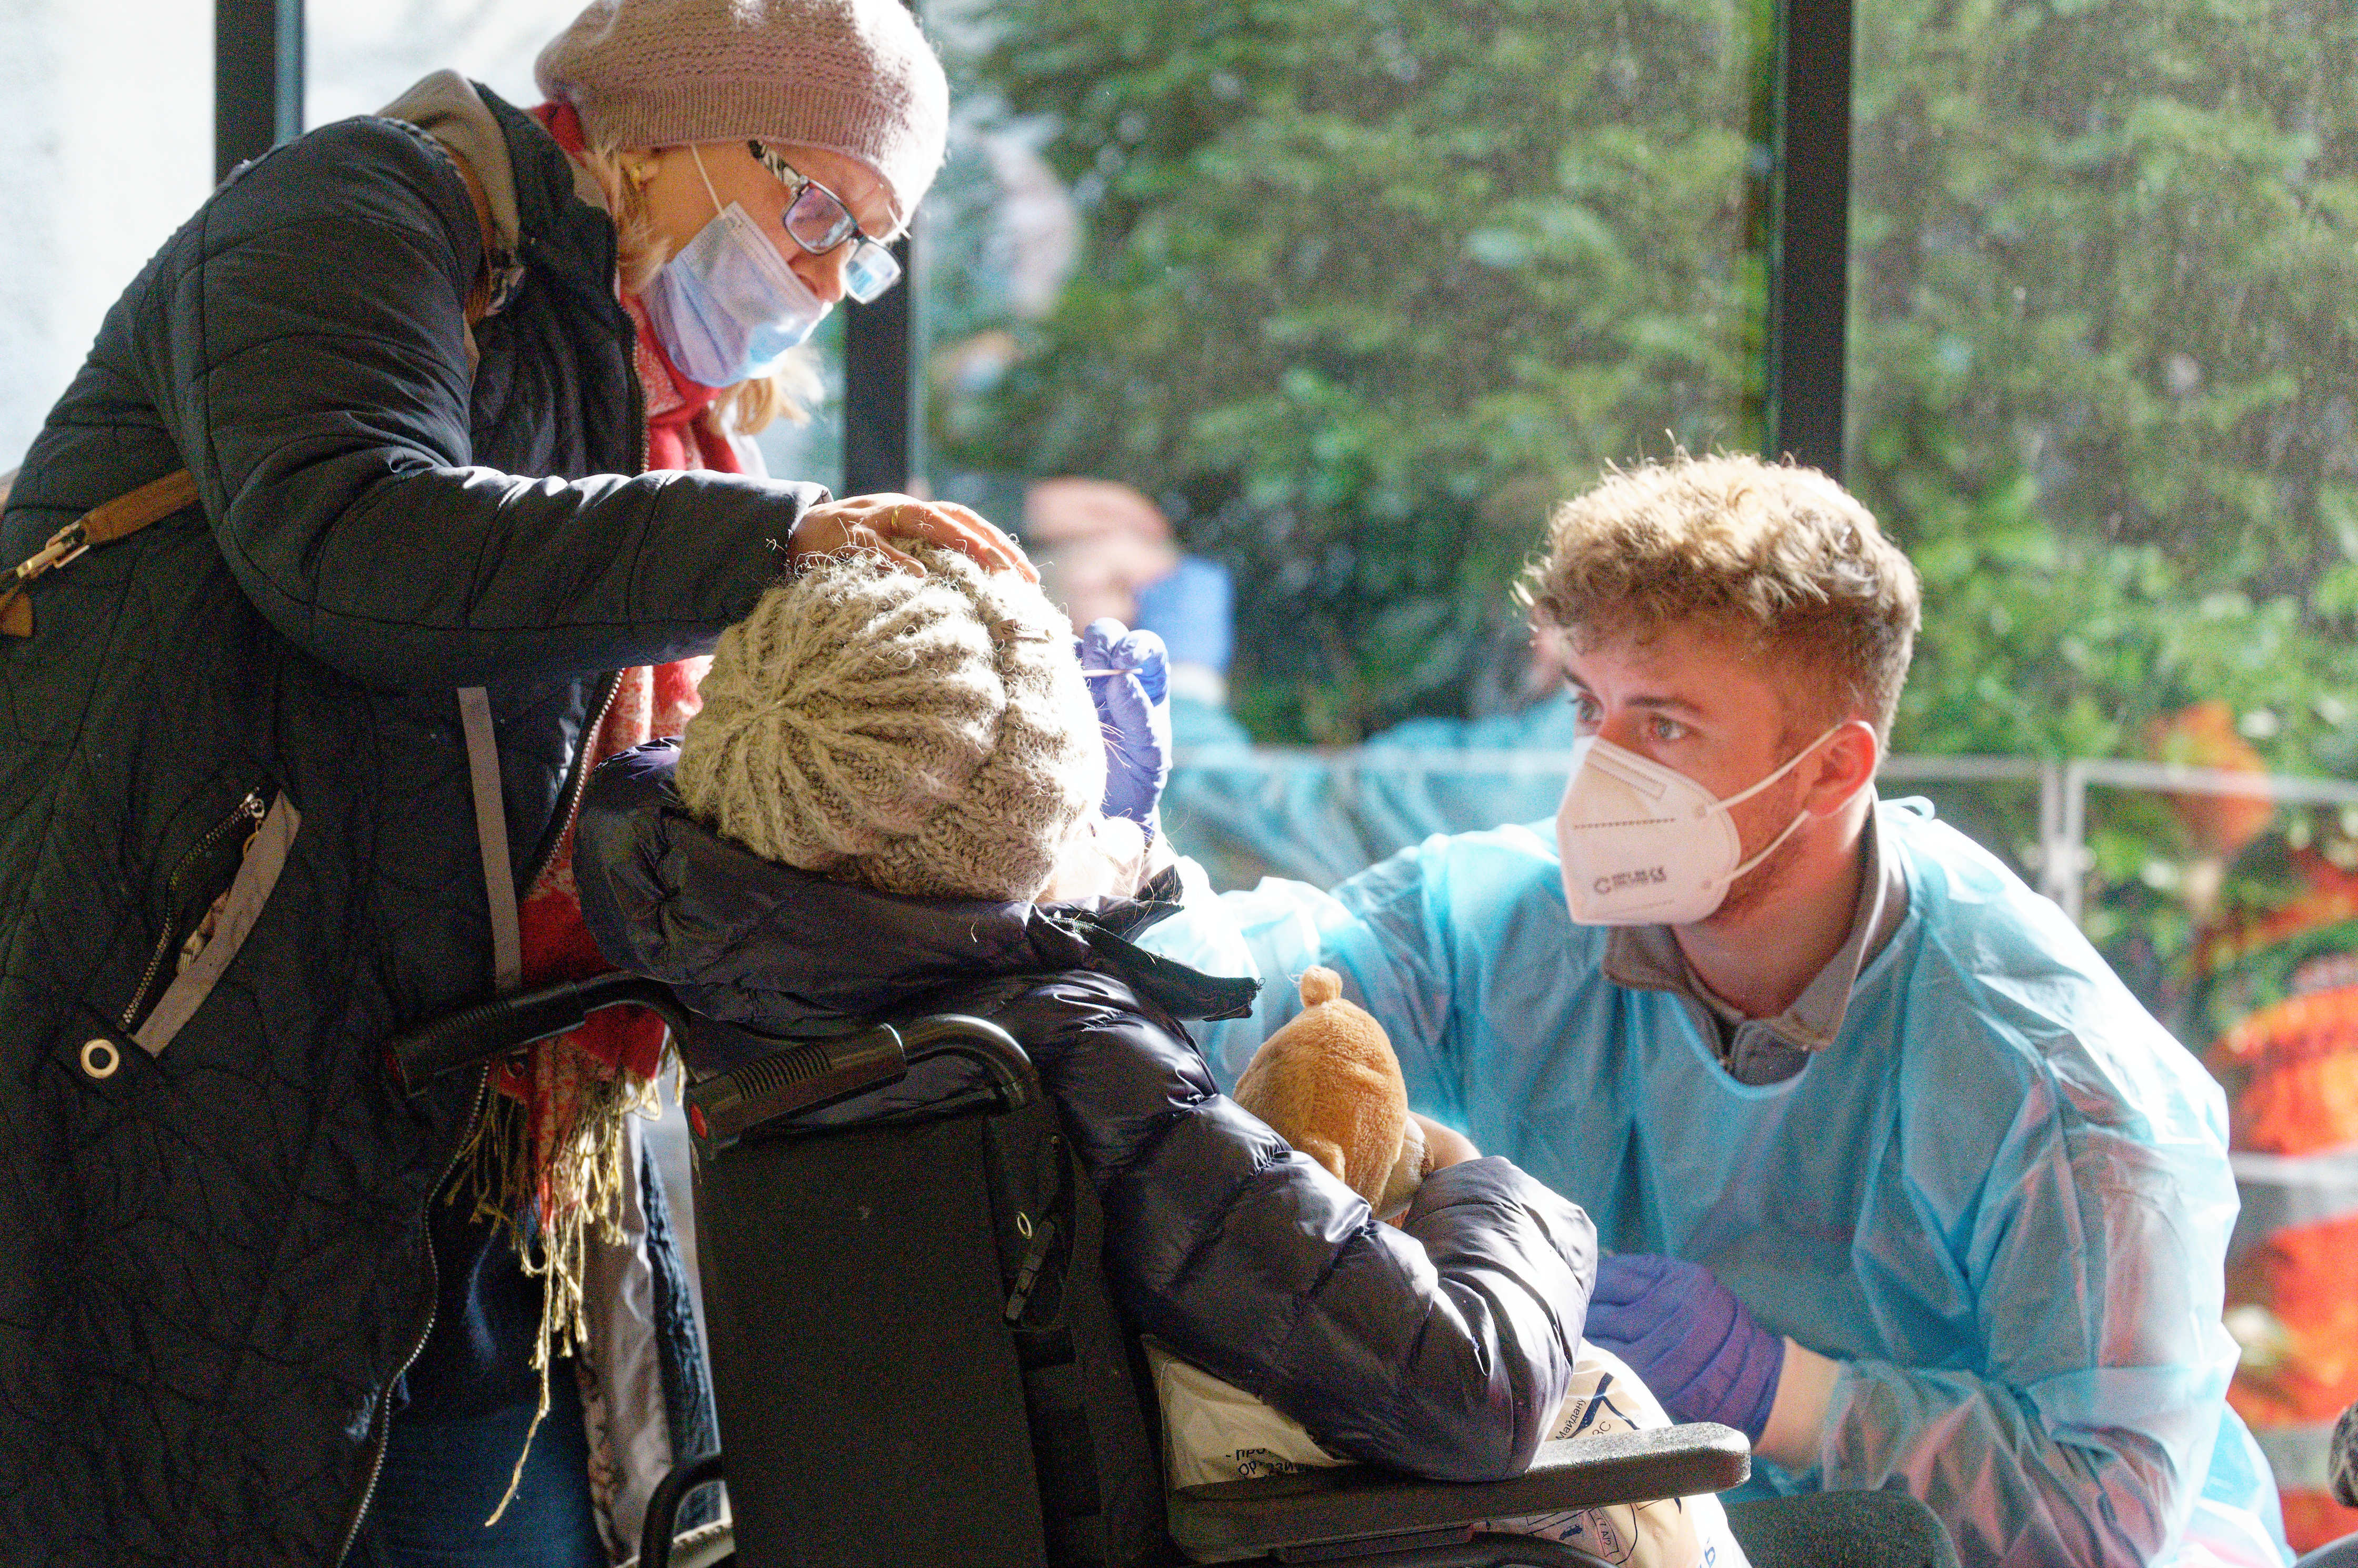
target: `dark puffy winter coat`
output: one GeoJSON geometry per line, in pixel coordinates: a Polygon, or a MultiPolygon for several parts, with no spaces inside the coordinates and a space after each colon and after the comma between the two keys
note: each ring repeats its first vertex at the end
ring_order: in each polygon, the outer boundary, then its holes
{"type": "Polygon", "coordinates": [[[435,1283],[422,1215],[467,1121],[480,1075],[404,1098],[385,1072],[387,1036],[490,991],[487,908],[454,687],[491,690],[515,882],[527,885],[558,839],[582,737],[619,667],[693,654],[752,606],[810,490],[707,473],[637,473],[644,438],[631,321],[615,299],[612,225],[577,198],[568,159],[526,115],[492,103],[511,154],[522,232],[520,287],[470,339],[462,311],[484,248],[461,177],[438,145],[405,123],[365,117],[328,125],[271,153],[219,189],[131,284],[31,451],[0,524],[0,561],[14,563],[80,513],[186,465],[202,503],[46,577],[34,590],[37,634],[0,651],[0,1559],[112,1563],[334,1563],[364,1506],[392,1384],[427,1335],[435,1283]],[[167,1009],[158,1009],[189,926],[233,884],[252,928],[217,938],[167,1009]]]}
{"type": "Polygon", "coordinates": [[[1193,971],[1112,941],[1170,908],[1126,903],[1092,914],[1065,907],[900,898],[774,865],[689,817],[670,784],[676,747],[659,741],[612,760],[595,773],[582,812],[575,863],[591,930],[617,965],[667,981],[696,1011],[773,1032],[820,1016],[943,1009],[991,1018],[1027,1046],[1104,1206],[1107,1276],[1132,1326],[1299,1421],[1325,1444],[1352,1456],[1450,1480],[1498,1479],[1526,1468],[1564,1390],[1594,1276],[1595,1232],[1585,1213],[1498,1158],[1438,1170],[1413,1201],[1401,1231],[1377,1222],[1360,1197],[1223,1094],[1172,1011],[1218,989],[1193,971]]]}

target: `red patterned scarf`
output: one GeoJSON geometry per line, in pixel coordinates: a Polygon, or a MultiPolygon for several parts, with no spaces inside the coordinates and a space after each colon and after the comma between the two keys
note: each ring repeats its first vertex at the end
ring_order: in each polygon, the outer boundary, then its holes
{"type": "MultiPolygon", "coordinates": [[[[543,1042],[498,1066],[468,1154],[477,1210],[514,1227],[526,1271],[544,1278],[546,1296],[535,1364],[545,1381],[551,1358],[583,1344],[583,1258],[591,1237],[618,1243],[629,1172],[626,1116],[652,1105],[667,1039],[661,1021],[633,1010],[613,1009],[594,1015],[578,1031],[543,1042]]],[[[649,470],[699,468],[741,473],[743,465],[712,410],[718,393],[681,376],[654,338],[638,299],[619,294],[639,330],[634,361],[646,400],[649,470]]],[[[610,969],[584,924],[572,862],[574,822],[567,820],[552,858],[518,903],[525,987],[591,977],[610,969]]],[[[676,734],[701,706],[697,688],[709,658],[617,671],[611,699],[584,742],[583,770],[659,735],[676,734]]],[[[542,104],[532,114],[575,159],[584,156],[580,125],[570,104],[542,104]]]]}

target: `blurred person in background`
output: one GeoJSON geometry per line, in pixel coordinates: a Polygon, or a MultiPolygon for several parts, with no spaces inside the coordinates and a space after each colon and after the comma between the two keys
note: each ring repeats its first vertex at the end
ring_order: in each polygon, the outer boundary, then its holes
{"type": "Polygon", "coordinates": [[[664,1210],[627,1111],[651,1091],[662,1031],[623,1019],[404,1092],[387,1065],[387,1039],[466,1002],[603,967],[581,925],[569,863],[572,809],[590,767],[692,713],[697,661],[799,553],[925,539],[1028,570],[1012,544],[972,514],[891,496],[847,501],[750,473],[744,437],[794,402],[788,354],[842,297],[872,297],[898,276],[890,251],[942,161],[948,93],[939,63],[899,0],[598,0],[540,56],[541,105],[520,109],[447,71],[423,81],[386,113],[322,126],[237,170],[129,286],[29,454],[0,520],[0,559],[51,568],[5,597],[0,737],[0,1029],[8,1070],[0,1304],[0,1536],[52,1562],[600,1565],[631,1552],[648,1491],[675,1459],[712,1447],[709,1409],[664,1210]],[[151,524],[78,556],[77,518],[136,491],[169,496],[151,524]]]}
{"type": "Polygon", "coordinates": [[[1022,535],[1035,552],[1052,596],[1065,607],[1076,631],[1107,618],[1157,635],[1167,652],[1171,724],[1174,744],[1184,747],[1249,743],[1249,736],[1228,713],[1227,676],[1234,647],[1234,591],[1228,568],[1180,551],[1162,509],[1130,486],[1103,480],[1066,477],[1036,481],[1026,490],[1022,535]]]}

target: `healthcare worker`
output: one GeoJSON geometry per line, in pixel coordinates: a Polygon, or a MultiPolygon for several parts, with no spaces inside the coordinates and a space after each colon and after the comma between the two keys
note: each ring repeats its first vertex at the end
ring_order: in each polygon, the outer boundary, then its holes
{"type": "Polygon", "coordinates": [[[1640,467],[1559,508],[1529,589],[1537,622],[1560,633],[1582,739],[1556,823],[1430,838],[1325,894],[1294,882],[1202,900],[1152,937],[1159,950],[1207,968],[1271,979],[1255,1017],[1212,1028],[1206,1050],[1228,1079],[1293,1005],[1283,977],[1329,964],[1390,1032],[1416,1105],[1585,1206],[1607,1248],[1586,1333],[1629,1362],[1677,1417],[1736,1425],[1756,1444],[1754,1494],[1895,1487],[1926,1501],[1970,1565],[2282,1563],[2288,1557],[2264,1460],[2223,1399],[2236,1352],[2221,1324],[2223,1250],[2236,1209],[2219,1092],[2055,908],[1917,803],[1877,804],[1873,786],[1920,614],[1913,570],[1852,497],[1815,472],[1725,456],[1640,467]]]}
{"type": "Polygon", "coordinates": [[[0,524],[0,567],[46,565],[5,607],[0,704],[0,1557],[49,1563],[603,1565],[634,1552],[646,1497],[673,1462],[711,1447],[710,1406],[661,1195],[626,1111],[654,1078],[662,1034],[625,1022],[538,1044],[518,1070],[454,1072],[406,1092],[386,1064],[389,1038],[495,991],[603,968],[580,920],[569,860],[571,811],[591,764],[693,712],[695,665],[798,553],[919,535],[1021,568],[1011,545],[969,514],[763,479],[745,435],[779,407],[788,353],[843,297],[873,297],[898,274],[890,251],[942,162],[949,95],[941,66],[901,0],[597,0],[539,58],[540,104],[514,105],[443,71],[379,114],[323,125],[243,168],[132,281],[26,460],[0,524]],[[143,528],[78,553],[77,518],[160,482],[167,503],[143,528]]]}

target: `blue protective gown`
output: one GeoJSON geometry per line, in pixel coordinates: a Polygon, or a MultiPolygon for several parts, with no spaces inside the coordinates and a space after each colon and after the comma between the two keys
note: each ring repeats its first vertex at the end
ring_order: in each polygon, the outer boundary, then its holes
{"type": "Polygon", "coordinates": [[[2236,1211],[2220,1089],[2131,995],[2060,910],[1915,802],[1878,806],[1883,853],[1899,857],[1909,895],[1905,921],[1860,974],[1839,1036],[1791,1080],[1747,1087],[1724,1071],[1686,1004],[1670,994],[1619,988],[1600,972],[1607,932],[1570,922],[1548,825],[1429,838],[1327,893],[1287,881],[1205,901],[1153,933],[1155,948],[1210,970],[1271,979],[1254,1017],[1209,1026],[1204,1047],[1225,1082],[1300,1001],[1283,978],[1324,962],[1391,1033],[1414,1103],[1587,1207],[1607,1248],[1663,1253],[1707,1265],[1768,1328],[1842,1362],[1816,1468],[1796,1473],[1759,1461],[1748,1493],[1903,1487],[1946,1520],[1965,1564],[2281,1563],[2289,1558],[2265,1460],[2223,1399],[2236,1351],[2221,1323],[2224,1249],[2236,1211]]]}

